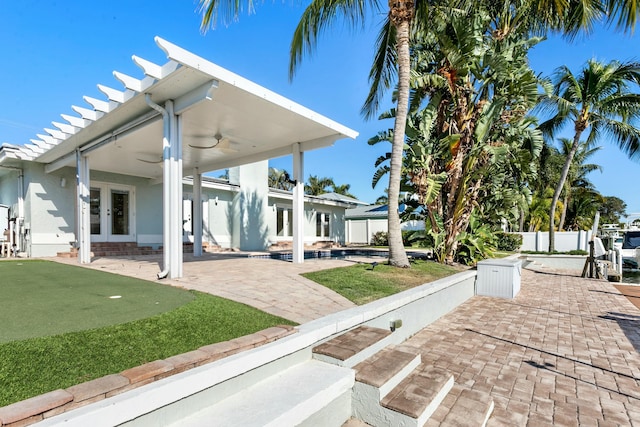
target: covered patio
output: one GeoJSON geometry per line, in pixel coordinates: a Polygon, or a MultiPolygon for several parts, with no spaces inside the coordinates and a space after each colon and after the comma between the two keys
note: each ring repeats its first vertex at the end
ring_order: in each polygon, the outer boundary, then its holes
{"type": "MultiPolygon", "coordinates": [[[[293,184],[293,263],[302,263],[304,255],[304,231],[302,226],[304,210],[304,152],[330,146],[339,139],[356,137],[358,133],[163,39],[156,37],[155,42],[169,60],[161,66],[133,55],[133,61],[144,71],[144,77],[139,79],[114,71],[114,77],[122,83],[124,91],[98,85],[106,100],[84,97],[90,108],[72,106],[78,116],[61,115],[66,123],[52,122],[56,129],[48,129],[31,143],[10,151],[15,160],[27,160],[45,164],[45,173],[51,174],[65,167],[75,167],[77,180],[76,199],[76,241],[79,263],[91,263],[92,218],[92,172],[97,171],[147,179],[153,183],[162,184],[162,234],[163,262],[159,277],[178,278],[183,276],[182,223],[183,177],[193,176],[193,201],[201,200],[203,173],[220,170],[292,154],[293,184]]],[[[202,208],[193,210],[194,257],[202,256],[202,208]]],[[[115,206],[107,215],[117,215],[115,206]]],[[[126,206],[124,195],[119,203],[126,206]]]]}

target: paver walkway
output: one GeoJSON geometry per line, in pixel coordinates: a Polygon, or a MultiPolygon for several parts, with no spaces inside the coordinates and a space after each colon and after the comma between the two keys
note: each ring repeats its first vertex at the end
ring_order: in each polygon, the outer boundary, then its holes
{"type": "Polygon", "coordinates": [[[421,351],[423,365],[444,367],[455,375],[456,387],[427,426],[436,426],[462,389],[467,388],[488,393],[494,398],[495,410],[487,426],[640,426],[640,311],[623,296],[609,282],[585,279],[557,272],[523,270],[521,293],[513,300],[485,297],[474,297],[403,343],[401,348],[407,347],[421,351]]]}
{"type": "MultiPolygon", "coordinates": [[[[327,288],[301,276],[301,273],[342,266],[351,265],[351,262],[337,259],[307,260],[302,264],[270,259],[249,258],[245,255],[206,253],[201,257],[194,257],[190,254],[184,254],[183,279],[163,279],[158,282],[205,292],[249,305],[271,314],[285,318],[301,324],[355,306],[352,302],[327,288]]],[[[86,267],[157,282],[162,256],[137,256],[135,257],[113,257],[95,258],[86,267]]],[[[79,266],[75,258],[52,258],[53,260],[79,266]]]]}

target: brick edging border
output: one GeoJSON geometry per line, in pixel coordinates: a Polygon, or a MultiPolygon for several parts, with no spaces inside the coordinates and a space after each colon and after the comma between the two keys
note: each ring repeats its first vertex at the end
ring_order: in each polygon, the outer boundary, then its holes
{"type": "Polygon", "coordinates": [[[64,390],[60,389],[5,406],[0,408],[0,426],[15,427],[26,426],[60,414],[142,386],[153,382],[252,348],[266,344],[296,332],[292,326],[280,325],[228,341],[208,345],[192,351],[167,358],[163,360],[158,360],[125,370],[118,374],[109,375],[72,386],[64,390]]]}

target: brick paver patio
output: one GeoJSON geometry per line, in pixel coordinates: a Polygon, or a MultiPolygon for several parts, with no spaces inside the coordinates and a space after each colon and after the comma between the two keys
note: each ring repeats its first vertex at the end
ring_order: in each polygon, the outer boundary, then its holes
{"type": "MultiPolygon", "coordinates": [[[[485,297],[475,297],[421,331],[402,345],[421,351],[423,364],[442,367],[452,372],[456,381],[455,392],[445,400],[443,407],[450,406],[464,388],[486,392],[494,398],[495,409],[488,426],[640,426],[640,311],[623,296],[609,282],[585,279],[557,272],[523,270],[521,293],[513,300],[485,297]]],[[[442,408],[426,426],[436,426],[444,413],[442,408]]]]}

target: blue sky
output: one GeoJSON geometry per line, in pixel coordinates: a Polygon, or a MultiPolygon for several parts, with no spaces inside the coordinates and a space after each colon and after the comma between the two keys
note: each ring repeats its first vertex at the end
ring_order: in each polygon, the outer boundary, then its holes
{"type": "MultiPolygon", "coordinates": [[[[196,1],[99,0],[91,2],[71,0],[24,0],[17,2],[4,2],[0,8],[0,39],[2,43],[2,68],[0,82],[0,142],[26,144],[53,121],[62,121],[60,114],[75,115],[70,105],[87,106],[81,98],[85,95],[105,99],[95,85],[102,84],[116,88],[122,87],[112,76],[114,69],[141,79],[143,73],[131,62],[131,54],[162,64],[167,60],[152,38],[157,35],[354,129],[361,134],[357,139],[339,141],[331,148],[309,152],[305,155],[305,175],[330,176],[338,184],[350,183],[353,194],[365,201],[373,202],[383,191],[382,183],[375,189],[370,188],[375,159],[389,148],[368,146],[367,140],[391,124],[374,120],[365,122],[358,113],[368,90],[367,76],[373,55],[372,47],[377,31],[378,17],[362,32],[338,27],[323,36],[314,56],[305,58],[293,82],[288,80],[288,59],[291,36],[306,3],[294,2],[258,3],[254,14],[241,16],[238,22],[219,25],[205,34],[200,33],[196,1]]],[[[532,68],[548,76],[557,67],[564,64],[576,71],[590,58],[601,60],[640,60],[638,38],[599,28],[593,36],[568,43],[555,36],[537,46],[531,54],[532,68]]],[[[603,173],[595,172],[590,178],[603,195],[621,197],[628,205],[627,213],[640,212],[640,195],[631,177],[640,173],[640,163],[630,161],[613,145],[603,140],[603,149],[592,160],[603,166],[603,173]]],[[[286,158],[273,161],[274,166],[291,170],[291,159],[286,158]]]]}

